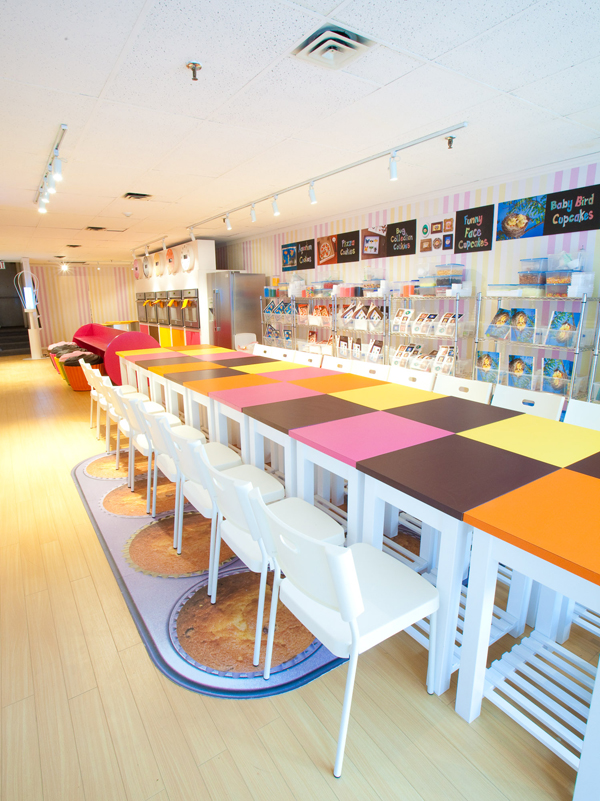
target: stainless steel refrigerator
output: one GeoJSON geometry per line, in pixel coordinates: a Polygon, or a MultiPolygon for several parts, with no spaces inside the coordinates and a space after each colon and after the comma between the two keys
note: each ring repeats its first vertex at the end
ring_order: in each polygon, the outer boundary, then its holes
{"type": "Polygon", "coordinates": [[[233,349],[235,334],[240,333],[254,333],[258,342],[262,339],[261,319],[261,304],[260,300],[264,293],[266,278],[264,274],[259,274],[222,270],[207,273],[210,335],[210,344],[233,349]]]}

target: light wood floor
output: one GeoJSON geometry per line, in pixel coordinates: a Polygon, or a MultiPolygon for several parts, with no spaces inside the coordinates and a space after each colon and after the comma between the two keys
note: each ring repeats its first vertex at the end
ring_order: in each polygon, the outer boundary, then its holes
{"type": "MultiPolygon", "coordinates": [[[[0,357],[0,577],[1,801],[147,801],[206,801],[210,799],[381,799],[465,801],[542,801],[571,799],[575,773],[486,701],[481,717],[469,726],[453,712],[454,687],[441,698],[427,696],[424,688],[426,653],[404,634],[360,657],[343,778],[334,780],[332,766],[346,672],[344,667],[293,693],[261,701],[215,700],[181,689],[156,670],[147,655],[69,474],[74,464],[104,449],[88,426],[89,395],[70,391],[47,360],[29,363],[18,357],[0,357]]],[[[580,636],[572,646],[586,658],[598,660],[598,641],[580,636]]]]}

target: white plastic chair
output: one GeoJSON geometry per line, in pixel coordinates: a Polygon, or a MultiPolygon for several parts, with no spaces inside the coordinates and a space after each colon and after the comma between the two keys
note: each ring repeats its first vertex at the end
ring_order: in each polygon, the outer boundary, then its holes
{"type": "Polygon", "coordinates": [[[353,361],[351,372],[357,375],[368,377],[379,380],[387,381],[390,369],[389,365],[366,362],[353,361]]]}
{"type": "Polygon", "coordinates": [[[253,355],[262,356],[269,358],[277,358],[275,352],[277,349],[272,346],[262,345],[264,344],[257,343],[254,347],[253,351],[253,355]]]}
{"type": "Polygon", "coordinates": [[[276,555],[276,568],[272,603],[276,604],[278,596],[303,625],[307,628],[336,656],[349,659],[347,679],[333,776],[341,776],[358,655],[426,617],[430,616],[430,641],[426,691],[433,693],[436,614],[439,604],[438,590],[425,579],[401,563],[366,543],[358,543],[347,548],[320,542],[301,533],[294,525],[277,517],[261,500],[257,491],[251,490],[250,497],[255,516],[264,538],[270,533],[276,555]],[[286,575],[282,581],[280,571],[286,575]]]}
{"type": "Polygon", "coordinates": [[[435,373],[429,372],[412,370],[401,366],[394,366],[390,368],[387,380],[392,383],[415,388],[427,391],[432,391],[436,378],[435,373]]]}
{"type": "Polygon", "coordinates": [[[312,353],[306,352],[296,351],[294,357],[294,362],[298,364],[302,364],[308,366],[317,367],[321,367],[322,359],[323,357],[319,354],[312,353]]]}
{"type": "Polygon", "coordinates": [[[595,430],[600,430],[600,404],[571,399],[569,400],[564,420],[565,423],[595,430]]]}
{"type": "MultiPolygon", "coordinates": [[[[227,470],[219,471],[210,465],[204,448],[196,442],[188,444],[188,450],[194,452],[196,464],[202,478],[202,485],[208,491],[212,504],[211,552],[209,562],[208,591],[211,597],[211,603],[216,603],[221,538],[252,572],[260,573],[259,599],[256,622],[253,664],[259,665],[261,637],[267,574],[269,567],[269,558],[262,544],[254,540],[250,532],[249,524],[239,502],[235,487],[237,483],[249,483],[260,490],[266,504],[284,499],[284,486],[273,476],[252,465],[244,464],[227,470]],[[217,511],[215,527],[215,508],[217,511]]],[[[184,445],[177,440],[183,449],[184,445]]]]}
{"type": "Polygon", "coordinates": [[[485,404],[489,404],[492,391],[492,384],[451,376],[446,374],[438,373],[435,379],[435,392],[441,394],[465,399],[485,404]]]}
{"type": "MultiPolygon", "coordinates": [[[[145,425],[139,409],[137,408],[135,400],[130,400],[126,395],[121,397],[122,406],[125,412],[130,431],[129,440],[129,485],[133,493],[135,486],[135,449],[148,458],[147,479],[147,504],[146,513],[150,515],[151,498],[152,458],[153,451],[151,443],[145,433],[145,425]]],[[[153,410],[157,413],[165,413],[164,407],[151,401],[152,407],[146,407],[146,411],[153,410]]],[[[181,425],[179,418],[174,415],[167,413],[170,425],[174,426],[181,425]]]]}
{"type": "Polygon", "coordinates": [[[252,333],[240,333],[234,335],[234,349],[237,350],[245,350],[243,351],[254,349],[254,345],[257,341],[256,335],[252,333]]]}
{"type": "MultiPolygon", "coordinates": [[[[536,416],[558,421],[564,405],[564,396],[505,386],[498,384],[495,388],[491,405],[536,416]]],[[[436,384],[436,392],[438,389],[438,384],[436,384]]]]}
{"type": "Polygon", "coordinates": [[[352,372],[352,360],[340,358],[334,356],[324,355],[321,366],[322,368],[339,372],[352,372]]]}
{"type": "MultiPolygon", "coordinates": [[[[269,504],[270,512],[282,522],[293,526],[304,535],[322,543],[343,546],[345,539],[343,527],[322,510],[298,497],[291,497],[269,504]]],[[[268,526],[263,525],[264,521],[260,514],[257,519],[250,496],[252,492],[256,496],[254,502],[262,508],[265,504],[259,490],[248,483],[237,482],[235,487],[240,505],[245,515],[251,535],[265,553],[275,572],[275,581],[280,580],[280,572],[277,567],[277,553],[276,546],[268,526]]],[[[263,677],[267,680],[270,676],[274,637],[276,623],[278,595],[274,593],[272,597],[263,677]]]]}
{"type": "MultiPolygon", "coordinates": [[[[129,438],[130,431],[124,408],[122,402],[122,388],[114,386],[110,384],[105,384],[104,387],[105,396],[109,402],[109,412],[110,418],[116,422],[117,426],[116,454],[115,469],[119,470],[121,443],[121,434],[129,438]]],[[[140,393],[127,393],[127,398],[143,401],[149,401],[148,397],[140,393]]],[[[155,412],[163,410],[159,404],[152,404],[155,412]]],[[[110,429],[107,427],[108,435],[110,435],[110,429]]],[[[108,437],[107,439],[107,452],[108,450],[108,437]]]]}
{"type": "MultiPolygon", "coordinates": [[[[176,494],[173,546],[180,555],[182,547],[185,473],[182,466],[180,451],[182,443],[201,443],[212,466],[219,470],[228,469],[242,464],[239,455],[232,449],[218,442],[207,443],[202,432],[190,426],[182,425],[172,428],[166,415],[159,414],[154,416],[145,416],[156,457],[155,461],[154,482],[153,518],[155,514],[157,475],[157,466],[172,481],[176,483],[176,494]],[[178,447],[174,442],[173,431],[176,432],[178,447]]],[[[206,517],[212,517],[212,505],[209,500],[208,504],[200,504],[198,511],[206,517]]]]}
{"type": "Polygon", "coordinates": [[[281,361],[286,361],[293,362],[294,360],[295,351],[294,350],[275,347],[270,348],[272,352],[270,355],[271,357],[281,361]]]}

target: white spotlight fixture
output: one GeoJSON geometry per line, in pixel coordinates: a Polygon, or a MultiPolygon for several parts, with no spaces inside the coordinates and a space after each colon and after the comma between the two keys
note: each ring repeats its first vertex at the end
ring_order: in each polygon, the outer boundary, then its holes
{"type": "Polygon", "coordinates": [[[389,165],[390,181],[397,181],[398,178],[397,171],[396,152],[395,150],[391,152],[389,161],[389,165]]]}
{"type": "Polygon", "coordinates": [[[41,214],[46,214],[47,212],[46,204],[44,202],[41,197],[40,197],[38,201],[38,212],[41,214]]]}
{"type": "Polygon", "coordinates": [[[70,266],[66,263],[62,263],[61,266],[61,271],[63,272],[67,272],[69,267],[70,266]]]}
{"type": "Polygon", "coordinates": [[[314,181],[311,181],[309,189],[309,196],[311,205],[317,204],[317,200],[314,188],[314,181]]]}
{"type": "Polygon", "coordinates": [[[63,180],[62,171],[62,162],[58,155],[58,151],[55,151],[55,156],[52,162],[52,175],[55,182],[59,182],[63,180]]]}
{"type": "Polygon", "coordinates": [[[39,194],[39,198],[42,202],[46,204],[49,203],[50,198],[45,183],[40,187],[39,194]]]}
{"type": "Polygon", "coordinates": [[[144,246],[145,250],[145,256],[148,257],[149,257],[148,245],[146,245],[144,246]]]}
{"type": "Polygon", "coordinates": [[[225,214],[227,215],[223,218],[224,220],[224,222],[228,231],[230,231],[232,230],[232,226],[229,218],[229,214],[225,214]]]}
{"type": "Polygon", "coordinates": [[[166,239],[163,239],[162,242],[162,247],[163,251],[165,251],[167,250],[166,243],[166,239]]]}
{"type": "Polygon", "coordinates": [[[188,230],[189,231],[191,242],[196,241],[196,238],[194,233],[193,228],[190,227],[188,230]]]}
{"type": "Polygon", "coordinates": [[[257,217],[256,219],[255,205],[253,202],[251,208],[250,212],[251,220],[252,223],[256,222],[257,217]]]}
{"type": "Polygon", "coordinates": [[[278,216],[281,214],[280,213],[277,202],[278,195],[276,194],[273,199],[272,204],[273,212],[274,216],[278,216]]]}
{"type": "Polygon", "coordinates": [[[56,192],[56,187],[54,179],[51,173],[50,172],[47,176],[47,189],[50,194],[55,194],[56,192]]]}

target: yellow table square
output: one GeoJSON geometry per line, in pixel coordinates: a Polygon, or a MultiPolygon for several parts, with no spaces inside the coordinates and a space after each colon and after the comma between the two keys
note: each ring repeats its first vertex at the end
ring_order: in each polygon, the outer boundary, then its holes
{"type": "Polygon", "coordinates": [[[436,399],[444,396],[435,393],[401,385],[390,383],[372,387],[367,387],[331,393],[333,397],[339,398],[380,411],[436,399]]]}
{"type": "Polygon", "coordinates": [[[182,355],[191,356],[220,353],[229,353],[233,351],[230,349],[217,346],[207,347],[200,347],[187,346],[183,347],[171,347],[170,350],[182,353],[182,355]]]}
{"type": "Polygon", "coordinates": [[[530,415],[524,414],[464,432],[458,435],[560,467],[565,467],[600,451],[600,432],[530,415]]]}
{"type": "Polygon", "coordinates": [[[260,374],[289,369],[305,369],[306,365],[299,364],[281,361],[278,361],[269,363],[267,362],[251,364],[245,366],[237,365],[235,369],[249,374],[260,374]]]}

